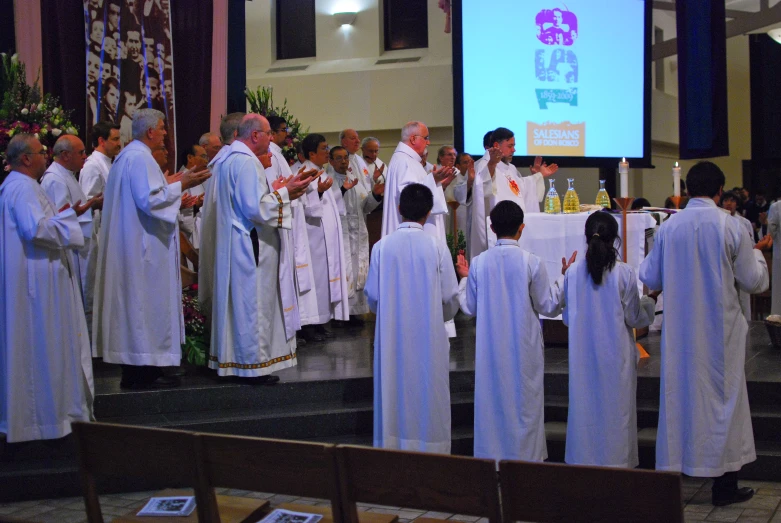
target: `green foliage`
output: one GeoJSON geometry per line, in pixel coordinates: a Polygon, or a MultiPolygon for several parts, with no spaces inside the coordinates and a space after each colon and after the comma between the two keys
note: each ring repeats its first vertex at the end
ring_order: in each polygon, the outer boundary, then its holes
{"type": "Polygon", "coordinates": [[[285,119],[290,130],[287,137],[287,142],[282,148],[285,158],[290,162],[295,162],[297,158],[295,147],[299,143],[307,136],[310,128],[303,129],[302,124],[289,111],[286,105],[288,101],[285,99],[281,107],[275,106],[273,99],[273,87],[267,86],[259,86],[255,92],[245,89],[245,96],[248,102],[250,108],[250,112],[260,114],[264,116],[278,116],[285,119]]]}
{"type": "Polygon", "coordinates": [[[457,255],[462,252],[465,252],[466,248],[466,241],[465,236],[463,231],[459,230],[457,237],[457,241],[454,242],[454,238],[453,234],[447,234],[446,237],[447,246],[451,254],[452,260],[455,267],[457,260],[457,255]]]}

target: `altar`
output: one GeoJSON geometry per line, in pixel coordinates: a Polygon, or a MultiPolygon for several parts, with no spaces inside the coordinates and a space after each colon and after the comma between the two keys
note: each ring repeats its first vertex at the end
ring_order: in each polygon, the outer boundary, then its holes
{"type": "MultiPolygon", "coordinates": [[[[577,250],[577,260],[584,260],[587,247],[585,233],[585,223],[591,213],[583,212],[575,214],[559,214],[529,213],[524,215],[524,228],[519,243],[522,248],[540,257],[545,264],[551,284],[561,275],[561,260],[564,256],[568,259],[577,250]]],[[[627,253],[627,263],[637,271],[645,256],[646,242],[646,230],[656,228],[657,222],[651,213],[639,211],[627,213],[628,238],[627,253]]],[[[611,214],[617,220],[619,228],[619,237],[623,237],[621,213],[611,214]]],[[[496,236],[488,227],[488,242],[490,247],[495,244],[496,236]]],[[[638,279],[638,289],[642,294],[643,286],[638,279]]],[[[617,246],[620,258],[622,249],[617,246]]]]}

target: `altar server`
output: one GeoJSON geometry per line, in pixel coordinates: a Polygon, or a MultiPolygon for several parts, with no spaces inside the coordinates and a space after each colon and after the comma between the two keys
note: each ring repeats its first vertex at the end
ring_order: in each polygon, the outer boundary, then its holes
{"type": "Polygon", "coordinates": [[[164,376],[161,367],[179,365],[184,334],[180,270],[179,234],[177,221],[183,190],[202,183],[210,176],[207,172],[178,174],[167,180],[152,156],[152,150],[163,146],[166,134],[164,113],[153,109],[141,109],[134,114],[132,127],[134,140],[123,149],[112,166],[105,191],[95,288],[93,330],[93,349],[103,356],[105,362],[122,364],[122,387],[137,388],[178,386],[178,379],[164,376]]]}
{"type": "Polygon", "coordinates": [[[690,169],[687,177],[690,199],[687,207],[662,224],[657,233],[653,249],[641,265],[639,277],[652,290],[663,290],[665,298],[665,316],[662,328],[661,353],[661,383],[659,425],[656,447],[656,467],[661,470],[679,471],[691,476],[713,477],[712,500],[716,506],[748,500],[753,494],[752,488],[737,488],[737,472],[743,465],[756,459],[744,368],[748,326],[742,314],[737,289],[757,294],[768,288],[768,271],[760,249],[767,246],[769,239],[762,240],[754,249],[739,222],[717,208],[725,181],[723,172],[712,162],[700,162],[690,169]]]}
{"type": "MultiPolygon", "coordinates": [[[[88,200],[74,174],[82,169],[86,157],[84,143],[75,135],[61,135],[53,147],[54,159],[41,180],[41,186],[57,210],[67,204],[72,206],[79,202],[83,203],[88,200]]],[[[84,238],[84,245],[77,249],[68,251],[68,255],[72,257],[71,266],[79,276],[80,294],[89,332],[91,328],[95,274],[98,251],[98,243],[93,221],[93,212],[91,208],[78,217],[84,238]]],[[[102,195],[96,195],[91,206],[99,208],[102,204],[102,195]]],[[[92,356],[100,356],[94,352],[92,356]]]]}
{"type": "Polygon", "coordinates": [[[507,128],[499,127],[490,134],[491,147],[487,151],[486,156],[476,166],[477,173],[472,196],[473,200],[469,243],[470,247],[470,256],[474,258],[488,248],[488,241],[486,217],[490,214],[490,210],[500,201],[509,200],[517,203],[526,214],[540,212],[539,202],[543,200],[545,192],[544,178],[554,173],[558,168],[557,164],[546,165],[536,161],[532,171],[532,176],[522,177],[516,167],[511,163],[515,150],[515,137],[513,132],[507,128]]]}
{"type": "Polygon", "coordinates": [[[544,350],[539,315],[554,316],[559,314],[562,276],[551,286],[544,263],[536,256],[520,248],[518,242],[523,232],[523,210],[513,201],[502,201],[491,211],[492,229],[499,238],[495,247],[478,256],[467,270],[465,258],[459,255],[459,271],[468,270],[468,277],[460,281],[459,296],[461,311],[468,315],[476,317],[474,451],[475,457],[532,461],[543,461],[547,456],[544,422],[544,350]]]}
{"type": "Polygon", "coordinates": [[[433,197],[429,188],[420,184],[407,184],[399,193],[399,211],[403,220],[394,233],[387,235],[373,247],[365,293],[371,310],[377,314],[374,347],[374,446],[396,449],[449,453],[451,446],[451,425],[449,375],[449,342],[443,323],[453,318],[458,310],[458,287],[451,256],[445,245],[423,231],[433,205],[433,197]]]}
{"type": "Polygon", "coordinates": [[[71,422],[92,420],[93,381],[89,342],[79,287],[78,274],[66,250],[82,248],[84,240],[78,216],[91,208],[91,200],[58,211],[37,181],[45,171],[46,152],[39,140],[28,134],[16,134],[9,143],[5,154],[11,170],[0,188],[0,211],[3,217],[0,232],[0,433],[4,433],[10,443],[32,440],[59,438],[71,433],[71,422]]]}
{"type": "MultiPolygon", "coordinates": [[[[311,182],[306,195],[301,199],[304,205],[311,256],[314,265],[313,270],[315,280],[313,289],[317,302],[317,310],[312,312],[312,316],[301,316],[302,325],[312,325],[316,328],[304,329],[306,335],[313,330],[321,335],[334,336],[322,326],[332,319],[349,321],[348,275],[343,238],[340,210],[338,205],[336,191],[340,191],[339,187],[332,187],[333,179],[323,173],[311,182]]],[[[308,135],[302,142],[302,150],[306,160],[303,165],[306,169],[321,172],[328,163],[329,155],[329,147],[323,135],[313,133],[308,135]]]]}
{"type": "Polygon", "coordinates": [[[356,181],[355,187],[342,193],[346,212],[342,222],[346,258],[350,258],[351,275],[349,288],[351,323],[362,324],[361,320],[355,316],[366,314],[369,310],[363,290],[365,286],[369,263],[369,237],[366,222],[366,216],[373,211],[383,202],[384,184],[373,183],[367,164],[359,154],[361,141],[357,132],[352,129],[345,129],[340,134],[340,141],[349,158],[346,172],[340,172],[332,158],[331,164],[337,175],[336,180],[340,186],[347,179],[356,181]]]}
{"type": "Polygon", "coordinates": [[[631,267],[619,260],[617,250],[618,224],[615,218],[607,213],[595,212],[587,220],[584,228],[588,247],[584,260],[575,262],[566,272],[564,280],[563,321],[569,328],[569,402],[565,461],[570,464],[591,465],[631,468],[638,466],[636,395],[638,351],[632,329],[649,326],[654,318],[654,300],[648,297],[640,297],[635,272],[631,267]]]}
{"type": "MultiPolygon", "coordinates": [[[[108,180],[108,176],[113,160],[121,150],[120,128],[118,124],[102,121],[93,126],[91,140],[93,151],[86,160],[79,174],[79,183],[85,195],[90,198],[103,193],[108,180]]],[[[93,213],[93,222],[95,229],[99,231],[99,217],[100,211],[96,210],[93,213]]]]}
{"type": "Polygon", "coordinates": [[[288,280],[280,280],[280,228],[290,229],[292,222],[290,201],[300,196],[309,184],[309,178],[300,176],[289,179],[278,179],[269,184],[258,156],[267,154],[271,128],[266,119],[258,114],[247,114],[238,127],[237,137],[226,154],[215,165],[216,176],[213,185],[216,195],[213,205],[217,223],[214,290],[209,367],[216,370],[219,375],[264,378],[258,381],[275,382],[280,378],[268,374],[296,365],[295,329],[286,329],[283,302],[294,297],[281,295],[282,284],[288,280]],[[250,234],[253,227],[257,232],[260,247],[256,266],[250,234]]]}

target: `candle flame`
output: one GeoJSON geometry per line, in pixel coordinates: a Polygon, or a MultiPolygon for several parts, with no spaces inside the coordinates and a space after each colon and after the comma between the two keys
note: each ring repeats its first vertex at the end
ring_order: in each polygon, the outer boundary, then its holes
{"type": "Polygon", "coordinates": [[[675,168],[678,168],[679,165],[677,161],[675,163],[675,168]]]}
{"type": "Polygon", "coordinates": [[[624,156],[622,159],[622,163],[626,163],[626,160],[624,156]]]}

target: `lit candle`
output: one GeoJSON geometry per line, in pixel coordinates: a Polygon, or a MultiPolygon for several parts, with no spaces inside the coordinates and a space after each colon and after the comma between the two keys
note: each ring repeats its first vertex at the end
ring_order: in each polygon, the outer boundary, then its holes
{"type": "Polygon", "coordinates": [[[681,195],[680,189],[681,173],[681,169],[677,161],[676,161],[672,170],[674,187],[673,194],[674,197],[680,197],[681,195]]]}
{"type": "Polygon", "coordinates": [[[628,178],[629,164],[624,157],[619,164],[620,184],[620,195],[623,199],[628,197],[628,178]]]}

